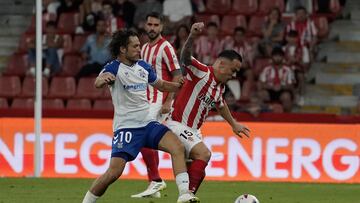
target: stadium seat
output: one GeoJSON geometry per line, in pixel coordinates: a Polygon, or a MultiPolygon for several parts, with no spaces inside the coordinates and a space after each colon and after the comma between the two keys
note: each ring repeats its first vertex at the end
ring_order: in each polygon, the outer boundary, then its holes
{"type": "Polygon", "coordinates": [[[198,22],[204,22],[205,25],[209,23],[209,22],[213,22],[217,24],[219,27],[220,25],[220,17],[218,15],[212,14],[214,15],[202,14],[196,14],[195,17],[195,21],[198,22]]]}
{"type": "Polygon", "coordinates": [[[91,108],[91,101],[88,99],[70,99],[67,101],[67,105],[66,107],[67,109],[76,110],[90,110],[91,108]]]}
{"type": "Polygon", "coordinates": [[[82,48],[85,43],[88,36],[89,35],[75,35],[74,37],[72,51],[75,52],[79,53],[81,48],[82,48]]]}
{"type": "Polygon", "coordinates": [[[43,107],[43,109],[48,110],[52,109],[50,110],[56,109],[60,110],[65,108],[64,103],[62,99],[44,99],[42,103],[43,107]]]}
{"type": "Polygon", "coordinates": [[[221,15],[225,14],[230,11],[232,6],[231,4],[231,0],[207,0],[206,3],[206,12],[211,13],[217,14],[221,14],[221,15]]]}
{"type": "Polygon", "coordinates": [[[63,60],[63,64],[61,72],[60,71],[59,76],[75,76],[80,70],[82,68],[83,62],[81,57],[77,55],[65,55],[63,60]]]}
{"type": "Polygon", "coordinates": [[[262,36],[262,27],[264,23],[265,19],[265,16],[259,15],[253,15],[250,19],[248,26],[248,33],[252,35],[258,36],[262,36]]]}
{"type": "Polygon", "coordinates": [[[285,5],[284,0],[260,0],[259,7],[259,13],[263,14],[267,14],[269,13],[271,9],[275,8],[279,8],[281,12],[282,13],[283,13],[285,9],[285,5]]]}
{"type": "MultiPolygon", "coordinates": [[[[337,15],[341,12],[341,8],[340,1],[338,0],[330,0],[329,3],[329,9],[331,13],[329,15],[332,19],[336,17],[336,15],[337,15]],[[333,15],[335,16],[330,16],[333,15]]],[[[317,13],[319,9],[318,6],[318,0],[314,0],[313,6],[314,4],[314,9],[317,13]]]]}
{"type": "Polygon", "coordinates": [[[11,98],[15,97],[19,95],[21,91],[21,85],[20,78],[16,76],[0,76],[0,97],[11,98]]]}
{"type": "Polygon", "coordinates": [[[74,78],[72,77],[54,77],[51,82],[48,95],[49,98],[66,98],[64,99],[70,98],[74,96],[76,91],[76,83],[74,78]]]}
{"type": "Polygon", "coordinates": [[[101,97],[101,99],[112,99],[111,95],[110,90],[109,88],[101,88],[103,89],[101,97]]]}
{"type": "MultiPolygon", "coordinates": [[[[35,93],[35,78],[33,77],[25,77],[25,78],[22,84],[21,92],[20,97],[34,97],[35,93]]],[[[43,96],[47,96],[48,92],[48,79],[44,77],[42,79],[42,94],[43,96]]]]}
{"type": "MultiPolygon", "coordinates": [[[[32,14],[31,19],[30,25],[26,31],[26,33],[33,34],[35,34],[36,30],[36,17],[37,16],[33,15],[32,14]]],[[[47,20],[46,19],[44,15],[42,17],[42,26],[43,30],[44,30],[46,23],[47,20]]]]}
{"type": "Polygon", "coordinates": [[[10,58],[8,62],[7,66],[3,74],[6,75],[12,75],[21,76],[19,77],[25,76],[29,66],[28,63],[28,58],[26,54],[13,54],[10,58]]]}
{"type": "Polygon", "coordinates": [[[20,39],[18,47],[16,53],[19,54],[23,54],[28,52],[28,43],[31,39],[35,37],[34,34],[33,34],[26,33],[22,34],[20,39]]]}
{"type": "Polygon", "coordinates": [[[94,83],[96,78],[92,77],[86,77],[84,78],[80,78],[77,88],[76,94],[75,97],[78,98],[83,98],[96,99],[101,98],[101,97],[103,93],[103,89],[99,89],[95,88],[94,83]]]}
{"type": "Polygon", "coordinates": [[[251,15],[255,13],[257,11],[258,7],[258,1],[250,0],[234,0],[232,6],[232,13],[246,15],[251,15]]]}
{"type": "Polygon", "coordinates": [[[223,16],[223,19],[221,23],[221,31],[225,33],[226,34],[233,34],[235,28],[239,26],[240,26],[246,29],[247,27],[246,19],[245,16],[241,15],[234,16],[230,15],[227,15],[223,16]]]}
{"type": "Polygon", "coordinates": [[[93,108],[95,110],[109,110],[113,111],[114,109],[113,104],[111,100],[95,100],[93,108]]]}
{"type": "Polygon", "coordinates": [[[34,99],[32,98],[15,98],[12,103],[11,106],[11,108],[18,109],[34,109],[34,99]]]}
{"type": "Polygon", "coordinates": [[[8,102],[6,98],[0,98],[0,109],[5,109],[9,108],[8,102]]]}
{"type": "Polygon", "coordinates": [[[318,16],[313,19],[316,27],[318,30],[317,36],[321,39],[322,39],[326,38],[329,32],[329,27],[327,18],[323,16],[318,16]]]}
{"type": "Polygon", "coordinates": [[[74,33],[76,28],[78,24],[78,13],[62,13],[59,18],[58,26],[58,30],[60,33],[67,34],[72,34],[74,33]]]}
{"type": "Polygon", "coordinates": [[[71,35],[67,34],[63,34],[65,35],[62,35],[63,39],[63,48],[64,54],[67,54],[72,52],[72,39],[71,35]]]}

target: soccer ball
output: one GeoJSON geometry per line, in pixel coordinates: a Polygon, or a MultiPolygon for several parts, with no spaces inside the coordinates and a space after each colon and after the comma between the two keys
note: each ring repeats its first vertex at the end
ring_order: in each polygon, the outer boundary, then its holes
{"type": "Polygon", "coordinates": [[[235,201],[234,203],[260,203],[258,199],[254,196],[249,194],[246,194],[239,196],[235,201]]]}

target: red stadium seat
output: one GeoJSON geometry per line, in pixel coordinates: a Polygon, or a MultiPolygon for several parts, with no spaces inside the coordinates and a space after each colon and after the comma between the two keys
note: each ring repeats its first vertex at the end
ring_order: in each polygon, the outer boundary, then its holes
{"type": "Polygon", "coordinates": [[[11,108],[18,109],[34,109],[34,99],[32,98],[26,98],[28,99],[22,98],[15,98],[12,103],[11,108]]]}
{"type": "MultiPolygon", "coordinates": [[[[35,34],[36,30],[36,17],[34,14],[31,18],[30,26],[28,28],[26,32],[27,33],[31,34],[35,34]]],[[[43,14],[42,19],[42,27],[44,31],[45,26],[47,21],[45,16],[43,14]]]]}
{"type": "Polygon", "coordinates": [[[258,7],[258,1],[256,0],[234,0],[232,6],[232,13],[240,14],[245,15],[251,15],[255,13],[257,11],[258,7]]]}
{"type": "Polygon", "coordinates": [[[259,76],[262,71],[265,67],[271,63],[271,59],[269,58],[258,58],[254,60],[256,61],[255,62],[254,66],[253,71],[256,76],[259,76]]]}
{"type": "Polygon", "coordinates": [[[21,85],[20,78],[16,76],[0,76],[0,97],[11,98],[15,97],[19,95],[21,91],[21,85]]]}
{"type": "Polygon", "coordinates": [[[17,51],[18,54],[23,54],[28,52],[28,44],[30,40],[35,38],[34,34],[31,34],[26,33],[22,34],[20,39],[17,51]]]}
{"type": "Polygon", "coordinates": [[[329,32],[329,27],[327,18],[322,16],[318,16],[320,17],[316,17],[313,19],[316,27],[318,30],[317,36],[321,39],[322,39],[326,38],[329,32]]]}
{"type": "Polygon", "coordinates": [[[210,13],[219,14],[225,14],[230,11],[232,6],[231,4],[231,0],[207,0],[206,3],[206,11],[210,13]]]}
{"type": "Polygon", "coordinates": [[[93,108],[95,110],[109,110],[113,111],[114,109],[113,104],[111,100],[95,100],[93,108]]]}
{"type": "Polygon", "coordinates": [[[0,109],[5,109],[9,108],[8,102],[6,98],[0,98],[0,109]]]}
{"type": "Polygon", "coordinates": [[[220,25],[220,18],[219,16],[214,14],[215,15],[200,14],[196,14],[195,17],[195,21],[198,22],[204,22],[205,25],[209,23],[209,22],[213,22],[217,24],[219,27],[220,25]]]}
{"type": "Polygon", "coordinates": [[[63,48],[64,54],[66,54],[72,52],[72,39],[71,35],[67,34],[65,34],[61,37],[63,37],[63,48]]]}
{"type": "Polygon", "coordinates": [[[10,58],[8,62],[7,67],[5,70],[4,75],[12,75],[21,76],[21,77],[25,75],[27,71],[29,66],[28,63],[28,58],[26,54],[13,54],[10,58]]]}
{"type": "Polygon", "coordinates": [[[102,95],[101,94],[101,99],[112,99],[111,95],[110,90],[109,88],[103,88],[102,95]]]}
{"type": "Polygon", "coordinates": [[[58,28],[59,32],[66,34],[72,34],[76,31],[75,30],[79,23],[78,22],[78,13],[62,13],[60,16],[58,24],[58,28]]]}
{"type": "Polygon", "coordinates": [[[75,76],[80,70],[82,68],[83,62],[81,57],[77,55],[65,55],[63,60],[63,64],[61,72],[60,71],[59,76],[75,76]]]}
{"type": "Polygon", "coordinates": [[[85,43],[88,36],[89,35],[75,35],[73,43],[72,51],[75,52],[80,52],[80,50],[83,46],[85,43]]]}
{"type": "Polygon", "coordinates": [[[262,28],[265,21],[265,16],[257,15],[255,15],[251,17],[248,25],[248,33],[252,34],[250,35],[262,36],[262,28]]]}
{"type": "Polygon", "coordinates": [[[72,77],[54,77],[51,82],[49,91],[48,96],[50,98],[70,98],[74,96],[76,91],[76,83],[74,78],[72,77]]]}
{"type": "MultiPolygon", "coordinates": [[[[21,92],[20,97],[34,97],[35,93],[35,78],[33,77],[25,77],[25,78],[22,84],[21,92]]],[[[48,79],[44,77],[42,79],[42,95],[45,96],[48,94],[48,79]]]]}
{"type": "Polygon", "coordinates": [[[285,5],[284,0],[260,0],[259,11],[259,12],[263,14],[267,14],[269,13],[271,9],[275,8],[279,8],[281,12],[282,13],[283,13],[285,9],[285,5]]]}
{"type": "Polygon", "coordinates": [[[226,34],[233,34],[235,28],[239,26],[245,28],[246,30],[247,26],[246,20],[245,16],[241,15],[234,16],[230,15],[225,15],[227,16],[223,16],[223,19],[221,25],[221,30],[226,34]]]}
{"type": "Polygon", "coordinates": [[[50,110],[51,108],[51,110],[55,109],[60,110],[65,108],[64,103],[62,99],[45,99],[44,101],[43,99],[42,106],[43,104],[43,109],[50,110]]]}
{"type": "Polygon", "coordinates": [[[76,110],[90,110],[91,108],[91,101],[87,99],[70,99],[67,101],[67,105],[66,107],[67,109],[76,110]]]}
{"type": "Polygon", "coordinates": [[[103,91],[102,89],[95,88],[94,83],[96,78],[90,77],[92,78],[87,78],[80,78],[77,88],[76,95],[77,98],[85,98],[94,99],[101,98],[103,91]]]}

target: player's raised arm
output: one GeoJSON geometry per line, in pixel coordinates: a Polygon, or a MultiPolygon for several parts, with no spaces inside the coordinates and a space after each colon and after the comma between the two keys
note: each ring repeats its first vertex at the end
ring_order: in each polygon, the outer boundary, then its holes
{"type": "MultiPolygon", "coordinates": [[[[181,65],[185,65],[186,66],[191,65],[192,59],[191,60],[192,55],[193,43],[195,37],[201,33],[204,27],[204,23],[202,22],[197,22],[199,23],[194,23],[191,28],[190,33],[181,51],[180,59],[181,63],[181,65]]],[[[184,74],[184,72],[186,71],[182,70],[184,74]]]]}

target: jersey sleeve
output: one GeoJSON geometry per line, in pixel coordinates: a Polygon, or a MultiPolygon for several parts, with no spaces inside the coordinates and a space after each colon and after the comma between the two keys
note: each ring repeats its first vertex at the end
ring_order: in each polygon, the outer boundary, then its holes
{"type": "Polygon", "coordinates": [[[154,70],[151,65],[142,60],[141,60],[137,63],[141,66],[148,72],[148,83],[151,84],[155,84],[158,80],[158,78],[154,70]]]}
{"type": "Polygon", "coordinates": [[[116,76],[119,68],[120,63],[117,61],[113,61],[108,63],[103,67],[103,69],[99,74],[99,75],[106,72],[112,73],[115,77],[116,76]]]}
{"type": "Polygon", "coordinates": [[[197,60],[193,57],[191,57],[191,64],[186,66],[187,65],[183,66],[187,69],[185,70],[189,70],[188,72],[191,77],[203,78],[208,72],[209,71],[209,67],[207,65],[203,64],[197,60]]]}
{"type": "Polygon", "coordinates": [[[168,43],[166,47],[163,50],[163,54],[164,58],[163,58],[167,68],[169,71],[170,72],[177,70],[180,70],[180,66],[174,48],[168,43]]]}

